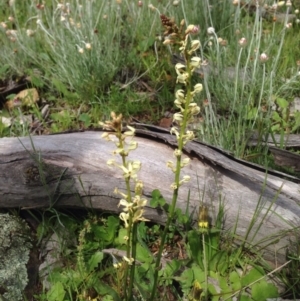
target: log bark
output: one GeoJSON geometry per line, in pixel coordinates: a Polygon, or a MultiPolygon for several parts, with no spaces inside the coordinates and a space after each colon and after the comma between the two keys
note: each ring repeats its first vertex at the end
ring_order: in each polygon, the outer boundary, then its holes
{"type": "MultiPolygon", "coordinates": [[[[92,208],[117,213],[122,209],[118,207],[119,197],[112,192],[117,187],[123,191],[125,187],[120,170],[108,168],[106,161],[111,158],[114,145],[102,139],[101,132],[82,132],[55,135],[15,138],[0,138],[0,208],[47,208],[51,207],[92,208]]],[[[191,175],[191,181],[181,187],[177,206],[185,211],[187,206],[196,221],[199,207],[203,203],[209,206],[210,217],[213,224],[220,202],[225,203],[226,215],[224,227],[228,229],[234,226],[237,220],[237,231],[243,238],[254,215],[258,219],[247,239],[248,244],[263,246],[269,243],[268,237],[278,237],[279,232],[285,233],[284,237],[269,247],[266,252],[266,258],[270,259],[275,253],[277,262],[285,262],[285,247],[289,242],[293,228],[299,225],[300,216],[299,195],[299,179],[273,171],[267,171],[259,166],[234,158],[222,150],[195,141],[186,145],[185,155],[191,158],[191,164],[182,170],[182,175],[191,175]]],[[[153,189],[159,189],[166,200],[170,202],[172,193],[170,186],[173,181],[173,172],[166,167],[166,161],[172,159],[173,149],[176,145],[174,137],[163,131],[140,129],[137,133],[138,148],[128,156],[143,163],[138,177],[145,183],[144,194],[149,200],[153,189]]],[[[154,222],[164,224],[166,217],[164,211],[147,206],[145,217],[154,222]]]]}

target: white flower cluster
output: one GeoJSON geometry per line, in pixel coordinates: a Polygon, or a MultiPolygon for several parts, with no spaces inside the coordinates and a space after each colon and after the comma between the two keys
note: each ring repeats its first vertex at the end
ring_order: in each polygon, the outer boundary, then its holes
{"type": "MultiPolygon", "coordinates": [[[[177,83],[183,84],[186,88],[186,92],[182,89],[178,89],[175,94],[176,98],[174,102],[175,106],[180,110],[173,115],[173,121],[179,126],[173,126],[171,129],[171,134],[175,134],[178,142],[179,148],[174,151],[174,155],[176,159],[176,163],[170,160],[167,162],[167,166],[176,174],[178,168],[181,169],[188,165],[191,159],[187,158],[181,159],[182,153],[182,147],[195,138],[193,131],[187,129],[188,124],[191,122],[195,115],[199,114],[200,108],[194,100],[195,95],[199,93],[203,90],[202,84],[198,83],[192,89],[189,84],[191,80],[191,77],[194,71],[201,66],[201,59],[198,57],[193,55],[200,46],[200,40],[193,40],[189,43],[189,35],[199,31],[199,27],[190,24],[185,31],[185,39],[181,42],[180,49],[181,53],[186,59],[186,65],[179,63],[174,66],[177,74],[177,83]]],[[[186,175],[176,183],[171,184],[171,189],[176,189],[184,183],[189,183],[190,177],[186,175]]]]}

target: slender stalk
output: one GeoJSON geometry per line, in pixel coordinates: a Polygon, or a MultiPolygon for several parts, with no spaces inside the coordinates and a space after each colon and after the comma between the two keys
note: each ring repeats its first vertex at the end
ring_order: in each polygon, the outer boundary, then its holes
{"type": "Polygon", "coordinates": [[[132,247],[131,252],[131,258],[133,258],[135,259],[130,267],[130,276],[128,292],[128,301],[132,300],[132,296],[134,280],[135,270],[136,255],[137,237],[137,223],[134,223],[132,229],[132,234],[131,243],[132,247]]]}
{"type": "Polygon", "coordinates": [[[203,263],[204,267],[205,281],[205,289],[204,287],[205,293],[205,300],[208,300],[208,281],[207,264],[206,254],[205,241],[205,235],[206,234],[202,233],[202,237],[203,251],[203,263]]]}
{"type": "MultiPolygon", "coordinates": [[[[153,286],[151,294],[150,301],[153,301],[155,297],[157,289],[158,277],[159,269],[161,261],[162,254],[170,224],[173,221],[178,197],[180,182],[181,164],[182,156],[180,155],[176,157],[175,177],[175,181],[176,189],[174,189],[172,200],[168,217],[163,233],[161,237],[161,241],[155,264],[154,279],[153,286]]],[[[191,93],[192,89],[191,84],[191,77],[192,75],[190,63],[190,56],[187,50],[185,50],[184,53],[186,64],[186,70],[188,74],[188,78],[186,87],[187,91],[185,105],[184,104],[183,120],[182,125],[180,128],[180,132],[178,140],[178,150],[181,155],[184,145],[184,135],[186,131],[188,123],[189,117],[190,119],[189,113],[190,113],[188,109],[190,104],[193,97],[191,93]]]]}

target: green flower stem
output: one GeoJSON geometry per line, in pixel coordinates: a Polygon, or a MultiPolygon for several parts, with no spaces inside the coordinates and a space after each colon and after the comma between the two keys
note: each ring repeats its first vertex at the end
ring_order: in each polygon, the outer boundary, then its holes
{"type": "MultiPolygon", "coordinates": [[[[131,267],[130,267],[129,263],[125,262],[125,270],[123,282],[124,299],[127,300],[131,300],[132,291],[134,274],[135,265],[133,261],[133,263],[131,267]],[[131,270],[130,277],[130,285],[128,291],[127,293],[127,291],[128,283],[127,285],[129,270],[129,266],[131,270]]],[[[132,228],[136,230],[137,232],[136,227],[132,227],[133,222],[132,213],[129,216],[128,226],[127,231],[127,236],[128,238],[126,248],[126,254],[127,258],[134,258],[136,257],[131,255],[135,255],[136,251],[136,247],[133,241],[131,241],[133,236],[134,238],[136,235],[132,234],[132,228]],[[132,250],[132,246],[134,246],[134,251],[132,250]]],[[[130,177],[129,177],[125,179],[125,180],[127,195],[127,200],[128,202],[132,202],[131,190],[130,185],[130,177]]],[[[120,144],[120,148],[124,148],[124,145],[121,131],[116,134],[120,144]]],[[[121,154],[123,166],[127,168],[126,155],[122,154],[121,154]]]]}
{"type": "Polygon", "coordinates": [[[136,255],[137,237],[137,223],[134,223],[132,229],[132,243],[131,258],[134,258],[134,260],[131,266],[130,275],[129,287],[128,292],[128,301],[130,301],[134,298],[132,298],[132,294],[133,288],[135,271],[136,255]]]}
{"type": "Polygon", "coordinates": [[[205,300],[208,300],[208,281],[207,264],[206,254],[205,237],[205,233],[202,233],[202,237],[203,251],[203,263],[204,267],[205,281],[205,285],[204,289],[205,295],[205,300]]]}
{"type": "MultiPolygon", "coordinates": [[[[172,201],[166,224],[163,233],[161,237],[161,241],[155,264],[154,280],[151,294],[150,301],[153,301],[155,297],[157,289],[158,278],[158,274],[160,267],[162,254],[164,247],[165,242],[169,227],[174,217],[174,214],[178,197],[181,167],[181,161],[182,155],[178,156],[177,155],[176,166],[175,179],[176,189],[174,189],[172,201]]],[[[191,70],[189,60],[190,58],[186,50],[185,55],[187,66],[187,71],[189,76],[188,80],[187,89],[187,95],[183,115],[183,120],[182,124],[180,128],[180,132],[178,140],[178,149],[181,153],[184,145],[184,141],[183,137],[185,133],[188,124],[189,116],[189,105],[192,99],[191,88],[191,70]]]]}
{"type": "MultiPolygon", "coordinates": [[[[132,216],[130,213],[129,218],[127,231],[127,235],[128,239],[126,243],[126,256],[127,258],[131,258],[131,236],[132,220],[132,216]]],[[[130,300],[130,296],[129,291],[127,295],[127,285],[129,269],[129,263],[124,261],[125,265],[125,269],[123,282],[124,300],[130,300]]],[[[131,197],[130,182],[130,178],[127,178],[125,179],[128,202],[131,202],[131,197]]],[[[127,168],[127,165],[126,160],[124,155],[122,155],[123,166],[127,168]]]]}

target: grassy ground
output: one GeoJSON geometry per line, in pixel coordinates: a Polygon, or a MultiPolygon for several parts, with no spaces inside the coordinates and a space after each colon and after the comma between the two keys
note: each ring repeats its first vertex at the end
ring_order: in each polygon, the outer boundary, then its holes
{"type": "MultiPolygon", "coordinates": [[[[202,58],[203,66],[194,77],[195,83],[201,81],[204,89],[196,101],[202,110],[194,121],[194,128],[198,139],[231,151],[239,158],[255,158],[256,162],[269,167],[273,165],[267,149],[261,144],[253,148],[247,146],[248,140],[254,131],[260,137],[276,134],[284,136],[300,132],[300,113],[291,111],[295,99],[300,93],[300,38],[299,1],[286,2],[275,11],[267,0],[257,8],[252,2],[211,0],[195,1],[132,1],[128,0],[104,1],[78,1],[60,2],[48,0],[43,2],[9,0],[0,2],[0,42],[1,46],[0,65],[0,137],[26,135],[30,133],[46,133],[98,127],[100,121],[106,120],[112,110],[123,114],[128,121],[135,120],[160,125],[164,117],[175,113],[174,92],[178,87],[172,59],[177,50],[163,44],[165,38],[160,20],[161,13],[173,18],[178,24],[183,18],[187,24],[199,25],[200,30],[197,36],[202,44],[197,54],[202,58]],[[36,88],[39,96],[37,101],[16,99],[16,93],[27,88],[36,88]]],[[[92,294],[85,291],[92,283],[76,283],[78,270],[72,270],[72,262],[69,273],[75,280],[68,300],[91,300],[92,294]],[[71,298],[78,287],[82,288],[75,299],[71,298]]],[[[119,227],[119,223],[109,216],[90,236],[113,230],[105,228],[110,223],[119,227]]],[[[54,274],[52,279],[59,279],[63,286],[55,285],[54,293],[65,289],[67,281],[54,274]]],[[[191,282],[189,287],[181,290],[196,300],[196,289],[191,282]],[[187,293],[192,286],[194,293],[187,293]]],[[[170,289],[169,294],[176,297],[167,275],[163,275],[166,287],[170,289]]],[[[256,280],[265,273],[260,270],[258,274],[244,281],[244,285],[256,280]]],[[[87,280],[94,267],[91,262],[83,271],[87,280]]],[[[92,279],[104,278],[104,283],[110,283],[110,273],[99,275],[92,279]]],[[[83,241],[86,252],[95,252],[94,247],[83,241]]],[[[39,300],[57,300],[46,293],[39,300]]],[[[144,236],[150,230],[145,226],[140,226],[144,236]]],[[[94,259],[97,264],[103,260],[98,253],[94,259]]],[[[231,270],[229,277],[238,277],[231,270]]],[[[152,240],[147,247],[155,245],[152,240]]],[[[246,260],[241,266],[248,265],[246,260]]],[[[146,289],[140,286],[140,292],[146,289]]],[[[171,238],[169,244],[175,243],[171,238]]],[[[141,268],[140,278],[144,272],[141,268]]],[[[216,239],[213,233],[211,239],[216,239]]]]}

